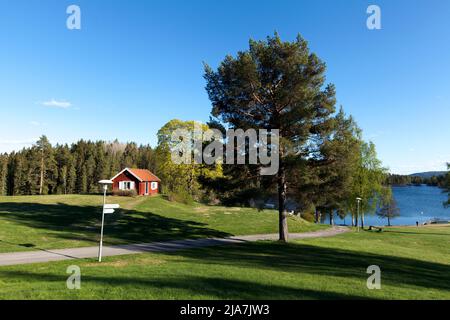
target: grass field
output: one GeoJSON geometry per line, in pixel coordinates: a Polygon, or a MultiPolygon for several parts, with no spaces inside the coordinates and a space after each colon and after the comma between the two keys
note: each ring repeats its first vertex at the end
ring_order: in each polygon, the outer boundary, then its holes
{"type": "Polygon", "coordinates": [[[450,227],[431,228],[392,228],[382,233],[368,232],[352,232],[329,238],[296,241],[286,245],[275,242],[260,242],[234,245],[223,247],[195,249],[173,253],[145,254],[106,258],[101,265],[92,260],[80,260],[7,267],[0,267],[0,299],[223,299],[450,299],[450,254],[449,249],[450,227]],[[81,269],[81,290],[66,290],[66,267],[77,264],[81,269]],[[367,277],[366,270],[369,265],[378,265],[381,269],[382,290],[369,290],[366,286],[367,277]]]}
{"type": "MultiPolygon", "coordinates": [[[[151,253],[105,258],[101,265],[93,259],[73,260],[27,265],[0,267],[0,299],[392,299],[450,299],[450,227],[387,228],[385,232],[354,231],[329,238],[297,240],[287,244],[267,241],[188,250],[169,253],[151,253]],[[381,269],[382,290],[370,290],[366,288],[367,268],[371,265],[378,265],[381,269]],[[75,264],[81,268],[81,290],[66,289],[67,267],[75,264]]],[[[277,231],[277,214],[273,211],[259,211],[242,208],[209,207],[196,204],[190,206],[168,202],[160,197],[147,199],[109,198],[108,202],[119,202],[123,208],[118,214],[108,217],[106,231],[108,244],[243,234],[272,233],[277,231]]],[[[76,247],[97,244],[100,196],[51,196],[39,197],[0,198],[0,252],[6,252],[50,248],[76,247]]],[[[327,227],[313,225],[302,220],[290,217],[289,223],[291,232],[311,231],[327,227]]]]}
{"type": "MultiPolygon", "coordinates": [[[[106,216],[105,244],[137,243],[175,239],[196,238],[265,233],[277,233],[277,212],[270,210],[258,211],[254,209],[204,206],[199,204],[187,205],[170,202],[161,197],[143,198],[109,197],[107,203],[120,203],[122,208],[115,214],[106,216]]],[[[35,249],[54,249],[97,245],[99,238],[102,196],[88,196],[70,195],[61,196],[0,197],[0,252],[28,251],[35,249]]],[[[289,222],[290,231],[295,232],[313,231],[327,227],[312,224],[298,218],[290,217],[289,222]]]]}

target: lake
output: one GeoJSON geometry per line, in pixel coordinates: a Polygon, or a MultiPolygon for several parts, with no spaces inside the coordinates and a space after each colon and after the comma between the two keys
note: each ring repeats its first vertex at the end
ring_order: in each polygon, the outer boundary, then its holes
{"type": "MultiPolygon", "coordinates": [[[[393,187],[393,193],[400,211],[400,217],[391,220],[391,225],[415,225],[417,220],[421,224],[424,222],[437,218],[450,221],[450,208],[444,208],[443,204],[447,199],[447,194],[443,193],[442,189],[435,187],[424,186],[413,186],[393,187]]],[[[387,225],[387,219],[384,220],[375,215],[369,215],[365,214],[365,226],[373,225],[378,226],[383,225],[387,225]]],[[[344,220],[338,218],[336,219],[336,224],[343,224],[344,220]]],[[[351,217],[347,217],[344,222],[347,224],[351,224],[351,217]]]]}

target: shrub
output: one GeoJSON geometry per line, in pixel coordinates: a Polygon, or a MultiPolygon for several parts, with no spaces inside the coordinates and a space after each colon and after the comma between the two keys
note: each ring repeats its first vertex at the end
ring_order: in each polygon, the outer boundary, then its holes
{"type": "Polygon", "coordinates": [[[200,195],[198,201],[199,201],[204,204],[211,205],[216,205],[220,204],[220,201],[218,196],[214,191],[210,190],[206,190],[200,195]]]}
{"type": "Polygon", "coordinates": [[[167,192],[167,196],[169,201],[182,203],[187,204],[191,204],[193,203],[193,199],[187,191],[188,190],[186,190],[179,188],[175,189],[177,190],[167,192]]]}
{"type": "Polygon", "coordinates": [[[137,194],[136,190],[114,190],[113,192],[113,196],[117,196],[132,197],[136,197],[137,195],[137,194]]]}
{"type": "Polygon", "coordinates": [[[315,222],[315,215],[313,213],[309,212],[302,212],[301,214],[301,218],[302,218],[307,221],[310,222],[315,222]]]}

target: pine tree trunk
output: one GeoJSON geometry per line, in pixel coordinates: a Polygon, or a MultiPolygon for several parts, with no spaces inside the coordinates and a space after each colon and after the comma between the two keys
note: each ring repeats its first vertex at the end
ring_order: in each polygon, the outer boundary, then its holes
{"type": "Polygon", "coordinates": [[[390,223],[390,217],[388,215],[388,226],[390,227],[391,226],[390,223]]]}
{"type": "Polygon", "coordinates": [[[330,225],[332,225],[333,227],[334,223],[334,219],[333,210],[331,210],[330,213],[330,225]]]}
{"type": "Polygon", "coordinates": [[[39,191],[39,195],[42,195],[43,190],[44,174],[44,151],[42,148],[41,159],[40,176],[40,182],[39,191]]]}
{"type": "Polygon", "coordinates": [[[363,230],[364,228],[364,212],[361,217],[361,226],[363,230]]]}
{"type": "Polygon", "coordinates": [[[284,169],[281,165],[278,174],[278,184],[279,206],[279,240],[283,242],[288,242],[288,236],[287,213],[285,208],[287,194],[287,189],[284,169]]]}

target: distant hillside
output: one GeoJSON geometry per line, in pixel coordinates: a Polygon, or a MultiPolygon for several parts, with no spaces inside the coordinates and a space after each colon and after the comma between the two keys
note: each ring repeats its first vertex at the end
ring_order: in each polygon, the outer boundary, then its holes
{"type": "Polygon", "coordinates": [[[445,171],[432,171],[428,172],[416,173],[410,175],[410,176],[423,178],[427,179],[432,177],[435,176],[443,176],[447,174],[447,172],[445,171]]]}

